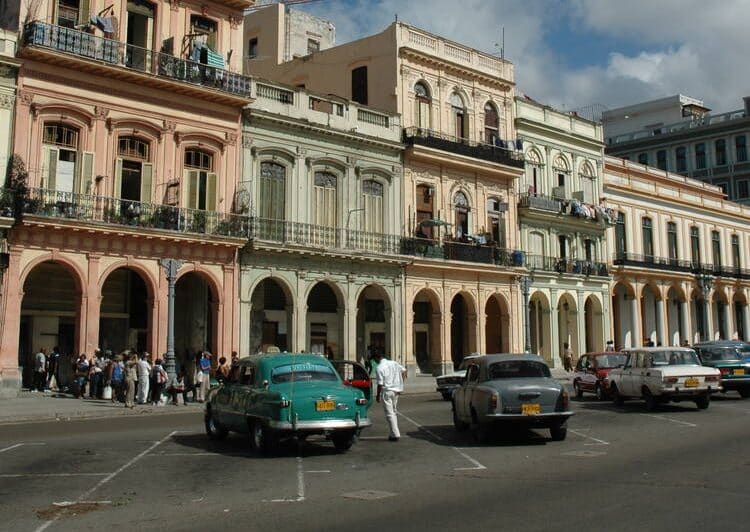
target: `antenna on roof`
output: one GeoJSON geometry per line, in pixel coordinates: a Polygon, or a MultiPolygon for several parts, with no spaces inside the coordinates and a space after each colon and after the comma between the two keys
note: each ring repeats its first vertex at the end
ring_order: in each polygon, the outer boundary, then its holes
{"type": "Polygon", "coordinates": [[[495,43],[495,49],[499,48],[500,50],[500,56],[501,60],[504,60],[505,37],[505,35],[504,26],[502,26],[501,29],[501,44],[495,43]]]}
{"type": "Polygon", "coordinates": [[[398,13],[396,13],[394,14],[395,18],[395,22],[398,23],[398,13]]]}

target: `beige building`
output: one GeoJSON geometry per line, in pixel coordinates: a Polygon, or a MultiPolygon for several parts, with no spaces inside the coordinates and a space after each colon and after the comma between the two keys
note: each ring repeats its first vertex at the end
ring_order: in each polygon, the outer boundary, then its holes
{"type": "MultiPolygon", "coordinates": [[[[518,246],[515,191],[516,179],[522,174],[523,160],[516,148],[513,118],[514,74],[511,63],[402,23],[394,23],[378,34],[269,67],[259,73],[291,85],[340,96],[388,112],[401,114],[404,127],[404,203],[403,252],[415,256],[407,268],[404,302],[406,360],[410,369],[429,374],[442,372],[472,352],[517,351],[523,349],[521,301],[516,279],[524,273],[522,253],[512,251],[518,246]]],[[[246,27],[257,27],[264,10],[246,17],[246,27]]],[[[269,24],[271,43],[284,41],[276,36],[277,26],[269,24]]],[[[261,47],[267,38],[262,32],[256,36],[261,47]]]]}
{"type": "Polygon", "coordinates": [[[617,346],[636,346],[651,342],[664,345],[678,345],[686,341],[692,344],[703,339],[747,339],[750,332],[750,315],[747,304],[750,293],[750,230],[750,208],[726,200],[720,187],[618,158],[606,157],[604,191],[607,206],[617,210],[617,222],[608,241],[610,253],[613,259],[612,301],[614,338],[617,346]]]}

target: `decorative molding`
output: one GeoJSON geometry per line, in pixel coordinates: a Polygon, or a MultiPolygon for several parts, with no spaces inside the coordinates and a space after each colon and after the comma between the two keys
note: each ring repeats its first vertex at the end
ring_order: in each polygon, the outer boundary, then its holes
{"type": "Polygon", "coordinates": [[[0,109],[13,109],[16,99],[15,95],[11,94],[0,94],[0,109]]]}
{"type": "Polygon", "coordinates": [[[35,94],[30,91],[23,89],[17,89],[17,96],[19,103],[23,105],[30,106],[33,102],[35,94]]]}
{"type": "Polygon", "coordinates": [[[107,117],[109,113],[109,109],[103,106],[96,105],[94,108],[94,112],[96,119],[102,120],[107,118],[107,117]]]}
{"type": "Polygon", "coordinates": [[[226,144],[230,146],[235,146],[237,142],[238,136],[238,134],[234,133],[228,133],[230,132],[226,133],[226,144]]]}
{"type": "Polygon", "coordinates": [[[228,19],[230,24],[231,29],[234,30],[238,29],[242,23],[243,19],[241,17],[237,17],[229,15],[228,19]]]}
{"type": "Polygon", "coordinates": [[[175,133],[177,124],[173,121],[169,120],[164,120],[163,123],[163,129],[164,133],[169,134],[171,134],[175,133]]]}
{"type": "Polygon", "coordinates": [[[169,0],[171,10],[176,12],[180,9],[181,5],[181,1],[179,0],[169,0]]]}
{"type": "Polygon", "coordinates": [[[242,137],[242,147],[245,148],[253,148],[254,144],[252,136],[248,134],[243,134],[242,137]]]}

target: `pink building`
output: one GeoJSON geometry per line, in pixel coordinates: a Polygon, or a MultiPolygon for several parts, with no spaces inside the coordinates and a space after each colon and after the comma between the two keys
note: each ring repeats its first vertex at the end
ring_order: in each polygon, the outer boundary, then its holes
{"type": "Polygon", "coordinates": [[[250,102],[251,80],[241,74],[243,10],[255,2],[248,0],[43,0],[38,3],[22,3],[19,56],[22,60],[18,81],[14,150],[27,166],[29,191],[18,222],[8,235],[10,258],[3,291],[0,349],[0,396],[15,394],[36,350],[57,346],[64,355],[130,348],[160,354],[166,350],[167,282],[161,259],[182,259],[176,287],[176,359],[203,348],[224,356],[236,349],[238,276],[235,257],[247,240],[243,218],[231,214],[240,170],[241,109],[250,102]],[[39,8],[28,14],[29,5],[39,8]]]}

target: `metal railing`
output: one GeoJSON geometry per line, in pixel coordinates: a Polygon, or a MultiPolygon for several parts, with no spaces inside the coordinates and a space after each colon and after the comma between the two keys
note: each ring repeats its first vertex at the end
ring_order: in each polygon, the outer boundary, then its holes
{"type": "Polygon", "coordinates": [[[507,267],[524,267],[524,255],[523,251],[502,248],[489,244],[466,243],[457,241],[404,237],[401,244],[401,253],[407,255],[439,259],[488,264],[507,267]]]}
{"type": "Polygon", "coordinates": [[[88,59],[164,78],[196,85],[247,98],[251,96],[251,78],[241,74],[163,53],[157,52],[115,40],[108,39],[70,28],[35,21],[24,25],[23,42],[25,46],[46,48],[88,59]]]}
{"type": "Polygon", "coordinates": [[[581,259],[569,259],[539,255],[526,255],[525,261],[525,265],[529,270],[536,271],[555,272],[559,274],[569,274],[591,276],[600,276],[605,277],[609,275],[609,270],[606,263],[581,259]]]}
{"type": "Polygon", "coordinates": [[[746,279],[750,279],[750,270],[738,267],[710,263],[706,263],[662,257],[627,253],[623,253],[614,255],[612,263],[616,266],[628,266],[695,274],[707,274],[716,276],[746,279]]]}
{"type": "Polygon", "coordinates": [[[518,206],[521,208],[531,208],[550,212],[559,213],[562,211],[562,204],[559,199],[539,194],[523,193],[519,195],[519,201],[518,206]]]}
{"type": "Polygon", "coordinates": [[[524,159],[521,153],[501,147],[461,138],[422,128],[411,127],[404,129],[404,143],[414,145],[421,145],[457,154],[519,168],[524,168],[524,159]]]}

